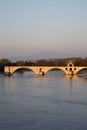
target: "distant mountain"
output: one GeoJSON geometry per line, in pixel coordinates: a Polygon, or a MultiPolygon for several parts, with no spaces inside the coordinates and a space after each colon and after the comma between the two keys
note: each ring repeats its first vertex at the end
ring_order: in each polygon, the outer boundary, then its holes
{"type": "Polygon", "coordinates": [[[42,59],[44,59],[55,58],[59,58],[60,56],[57,52],[47,51],[43,51],[41,52],[40,52],[29,57],[33,60],[42,59]]]}
{"type": "Polygon", "coordinates": [[[11,60],[13,62],[21,60],[25,60],[23,61],[28,60],[34,60],[43,59],[56,58],[60,58],[60,56],[57,52],[47,51],[44,51],[37,53],[33,55],[21,57],[17,56],[19,57],[15,56],[12,56],[8,59],[11,60]]]}
{"type": "Polygon", "coordinates": [[[67,58],[72,57],[77,57],[75,56],[79,57],[79,55],[75,54],[71,54],[71,55],[67,53],[61,53],[61,54],[56,52],[50,51],[44,51],[37,53],[33,55],[28,56],[24,56],[23,58],[23,56],[19,57],[20,56],[16,57],[18,56],[12,56],[8,59],[11,60],[13,62],[23,60],[24,61],[28,60],[26,61],[33,60],[45,59],[56,58],[65,58],[69,57],[67,58]]]}

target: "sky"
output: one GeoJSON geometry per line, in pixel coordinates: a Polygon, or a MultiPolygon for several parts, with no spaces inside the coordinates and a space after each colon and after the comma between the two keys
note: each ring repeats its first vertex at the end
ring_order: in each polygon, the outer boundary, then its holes
{"type": "Polygon", "coordinates": [[[0,0],[0,58],[4,57],[17,56],[27,56],[32,55],[36,53],[38,53],[42,51],[50,51],[58,53],[63,57],[65,56],[63,55],[67,55],[67,57],[77,56],[86,57],[87,55],[87,0],[0,0]]]}

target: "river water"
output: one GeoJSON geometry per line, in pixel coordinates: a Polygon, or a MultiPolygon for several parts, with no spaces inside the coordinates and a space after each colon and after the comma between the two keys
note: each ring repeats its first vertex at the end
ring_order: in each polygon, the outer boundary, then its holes
{"type": "Polygon", "coordinates": [[[46,75],[42,76],[38,76],[33,73],[34,72],[14,73],[11,77],[7,77],[2,74],[0,74],[0,130],[87,130],[87,71],[86,73],[82,73],[77,76],[67,76],[63,73],[60,71],[49,71],[46,75]]]}

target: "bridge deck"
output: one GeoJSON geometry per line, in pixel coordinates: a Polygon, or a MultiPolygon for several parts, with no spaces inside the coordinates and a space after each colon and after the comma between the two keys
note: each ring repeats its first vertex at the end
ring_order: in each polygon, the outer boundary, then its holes
{"type": "Polygon", "coordinates": [[[5,66],[4,71],[4,72],[6,75],[14,73],[16,70],[24,68],[29,69],[33,71],[37,74],[42,74],[40,75],[45,74],[50,70],[55,69],[59,69],[65,72],[65,74],[77,74],[80,70],[87,69],[87,66],[77,66],[71,65],[73,66],[69,65],[71,66],[66,65],[68,66],[5,66]]]}

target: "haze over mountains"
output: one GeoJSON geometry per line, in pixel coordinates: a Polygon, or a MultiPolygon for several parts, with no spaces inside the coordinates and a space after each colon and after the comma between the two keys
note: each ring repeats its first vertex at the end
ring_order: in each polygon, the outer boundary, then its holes
{"type": "MultiPolygon", "coordinates": [[[[32,55],[26,56],[12,56],[8,59],[15,62],[16,61],[21,60],[25,60],[23,61],[28,60],[26,61],[33,60],[44,59],[57,58],[62,58],[75,57],[81,57],[82,53],[81,55],[75,54],[75,53],[70,55],[67,53],[61,53],[50,51],[43,51],[32,55]]],[[[85,58],[86,56],[86,54],[82,54],[84,55],[85,58]]]]}
{"type": "Polygon", "coordinates": [[[43,51],[32,55],[26,56],[11,56],[9,59],[12,61],[25,60],[33,60],[44,59],[55,58],[59,58],[60,56],[57,52],[47,51],[43,51]]]}
{"type": "Polygon", "coordinates": [[[50,51],[44,51],[40,52],[31,56],[31,59],[44,59],[55,58],[59,58],[60,57],[59,53],[50,51]]]}

